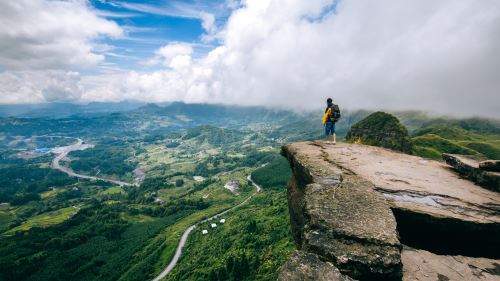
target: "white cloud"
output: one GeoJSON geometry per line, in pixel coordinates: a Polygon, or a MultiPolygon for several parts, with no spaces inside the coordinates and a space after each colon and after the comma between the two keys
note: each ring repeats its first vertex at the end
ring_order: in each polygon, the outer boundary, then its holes
{"type": "Polygon", "coordinates": [[[222,5],[214,7],[206,3],[201,2],[189,3],[185,3],[181,1],[169,1],[160,5],[156,5],[137,3],[115,2],[116,5],[133,11],[142,13],[165,16],[200,20],[202,28],[207,32],[201,36],[201,40],[208,42],[217,39],[215,35],[217,32],[216,17],[215,13],[219,14],[219,15],[232,7],[237,7],[235,3],[231,2],[227,2],[222,5]]]}
{"type": "Polygon", "coordinates": [[[200,13],[199,9],[207,8],[204,6],[198,5],[194,5],[183,3],[179,1],[166,1],[161,6],[146,4],[138,3],[116,2],[114,3],[118,6],[128,9],[132,11],[150,14],[166,16],[175,17],[196,19],[200,19],[200,13]]]}
{"type": "MultiPolygon", "coordinates": [[[[224,27],[216,33],[222,44],[200,59],[193,59],[191,45],[175,44],[168,45],[156,51],[156,60],[167,65],[165,69],[148,73],[131,72],[124,74],[82,76],[80,83],[84,88],[82,100],[106,100],[137,99],[154,102],[160,101],[215,102],[275,106],[297,109],[313,108],[323,105],[325,98],[330,96],[344,108],[397,109],[414,109],[429,110],[458,115],[479,115],[500,117],[500,52],[500,3],[496,0],[444,0],[440,1],[422,0],[403,1],[395,0],[367,1],[356,0],[340,1],[332,12],[333,0],[246,0],[234,10],[224,27]]],[[[15,79],[0,76],[0,81],[8,84],[17,83],[15,79]]],[[[20,92],[27,93],[26,88],[18,87],[20,92]]],[[[33,94],[34,99],[41,95],[33,94]]]]}
{"type": "Polygon", "coordinates": [[[171,43],[157,50],[156,53],[168,59],[171,59],[179,55],[191,55],[193,51],[193,50],[190,44],[182,43],[171,43]]]}
{"type": "Polygon", "coordinates": [[[83,0],[58,1],[38,0],[18,0],[14,1],[0,1],[0,66],[6,69],[26,70],[41,69],[58,69],[73,66],[80,67],[91,66],[103,61],[104,56],[93,51],[93,40],[102,36],[118,37],[123,34],[122,29],[114,22],[98,17],[93,9],[83,0]]]}
{"type": "Polygon", "coordinates": [[[78,101],[82,96],[84,88],[80,81],[81,77],[78,72],[58,70],[51,70],[49,71],[7,71],[0,74],[0,93],[1,103],[28,103],[51,102],[63,102],[78,101]]]}
{"type": "Polygon", "coordinates": [[[215,36],[217,32],[217,27],[214,14],[208,13],[203,12],[202,14],[201,12],[202,27],[206,32],[207,33],[202,36],[202,40],[206,41],[210,41],[215,38],[215,36]]]}
{"type": "Polygon", "coordinates": [[[8,71],[6,72],[0,72],[0,103],[8,104],[23,103],[35,103],[44,101],[41,91],[39,83],[44,81],[43,76],[45,76],[43,72],[34,72],[29,73],[23,72],[8,71]]]}
{"type": "MultiPolygon", "coordinates": [[[[500,99],[498,94],[500,71],[500,6],[498,1],[404,1],[390,0],[373,2],[359,1],[340,1],[334,13],[324,13],[333,1],[323,0],[307,1],[293,0],[249,0],[231,15],[223,31],[223,45],[210,52],[206,57],[180,69],[168,70],[147,74],[132,73],[127,81],[132,90],[122,89],[125,94],[148,96],[152,100],[204,101],[303,108],[312,108],[323,104],[323,100],[330,95],[344,107],[359,108],[421,109],[461,115],[477,114],[500,117],[500,99]]],[[[169,47],[165,50],[177,50],[177,47],[169,47]]]]}
{"type": "Polygon", "coordinates": [[[184,68],[190,66],[192,60],[191,56],[193,52],[193,48],[190,44],[184,43],[169,43],[155,51],[155,56],[151,59],[146,62],[146,65],[155,65],[161,63],[164,65],[174,69],[184,68]]]}
{"type": "Polygon", "coordinates": [[[66,72],[66,73],[56,76],[51,77],[46,87],[42,88],[42,94],[45,101],[50,102],[65,102],[78,101],[81,97],[83,89],[82,85],[80,83],[80,74],[77,72],[66,72]]]}

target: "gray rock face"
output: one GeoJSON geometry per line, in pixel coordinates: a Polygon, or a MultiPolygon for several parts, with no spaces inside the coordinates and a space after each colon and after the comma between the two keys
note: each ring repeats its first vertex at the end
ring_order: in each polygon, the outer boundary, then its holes
{"type": "Polygon", "coordinates": [[[480,257],[500,258],[500,252],[493,250],[500,248],[500,194],[481,187],[468,180],[462,178],[445,163],[399,153],[378,147],[340,143],[334,146],[325,146],[324,150],[328,160],[335,165],[351,171],[374,184],[376,190],[382,194],[390,205],[397,220],[397,225],[401,242],[417,248],[431,250],[437,253],[454,255],[459,254],[480,257]]]}
{"type": "Polygon", "coordinates": [[[283,265],[278,281],[311,281],[315,280],[320,281],[350,281],[354,279],[344,275],[330,262],[325,262],[320,260],[318,255],[301,251],[295,251],[285,264],[283,265]]]}
{"type": "Polygon", "coordinates": [[[404,276],[403,281],[433,281],[440,280],[469,281],[473,280],[492,281],[500,280],[500,264],[498,260],[483,258],[474,258],[462,256],[440,256],[427,251],[414,249],[405,247],[402,253],[402,257],[404,265],[404,276]]]}
{"type": "Polygon", "coordinates": [[[480,159],[468,155],[446,154],[441,155],[446,162],[446,163],[453,167],[459,174],[471,180],[484,187],[494,191],[500,192],[500,172],[497,171],[499,166],[499,161],[492,161],[494,160],[480,162],[480,159]]]}
{"type": "Polygon", "coordinates": [[[347,170],[338,167],[327,161],[321,147],[311,143],[298,143],[283,147],[282,154],[289,159],[294,175],[288,191],[289,210],[293,236],[299,249],[307,252],[314,253],[331,262],[344,274],[356,279],[365,280],[400,280],[402,275],[402,267],[400,253],[401,249],[396,230],[396,222],[389,206],[381,195],[374,191],[374,186],[369,182],[347,170]]]}
{"type": "MultiPolygon", "coordinates": [[[[293,177],[288,189],[288,201],[292,233],[300,252],[316,254],[322,262],[328,262],[339,269],[340,273],[359,280],[497,280],[500,273],[500,209],[500,194],[483,188],[460,177],[444,163],[396,152],[378,147],[354,144],[325,145],[319,142],[305,142],[285,145],[281,154],[288,158],[293,171],[293,177]],[[402,250],[402,243],[417,249],[402,250]]],[[[291,272],[283,267],[280,278],[291,272]]]]}

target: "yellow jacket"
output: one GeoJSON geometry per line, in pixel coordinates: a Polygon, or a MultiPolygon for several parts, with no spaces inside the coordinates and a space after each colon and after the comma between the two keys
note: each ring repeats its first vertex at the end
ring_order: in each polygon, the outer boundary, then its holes
{"type": "Polygon", "coordinates": [[[327,121],[331,113],[331,110],[333,109],[329,108],[325,113],[322,120],[322,123],[324,126],[327,121]]]}

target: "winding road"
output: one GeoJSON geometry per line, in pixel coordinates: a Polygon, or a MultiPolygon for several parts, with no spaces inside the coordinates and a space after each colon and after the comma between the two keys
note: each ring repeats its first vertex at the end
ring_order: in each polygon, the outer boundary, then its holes
{"type": "Polygon", "coordinates": [[[251,174],[247,178],[252,184],[256,188],[256,192],[249,196],[245,200],[238,204],[226,210],[208,218],[200,221],[192,225],[186,229],[181,238],[175,252],[174,256],[170,262],[167,266],[158,276],[153,279],[153,281],[159,281],[164,278],[165,278],[168,273],[170,273],[177,263],[182,253],[182,250],[185,244],[190,233],[200,224],[205,223],[225,214],[247,203],[251,199],[258,193],[263,189],[258,185],[251,179],[251,174]]]}
{"type": "MultiPolygon", "coordinates": [[[[51,167],[67,174],[70,176],[84,179],[105,181],[122,186],[132,186],[133,184],[121,181],[80,174],[76,173],[70,168],[60,165],[60,161],[68,155],[72,151],[85,150],[94,146],[90,144],[84,144],[82,139],[76,137],[77,142],[67,146],[54,148],[50,151],[57,156],[52,160],[51,167]]],[[[257,190],[255,192],[240,203],[226,210],[216,214],[206,219],[200,221],[188,227],[183,234],[176,249],[174,256],[167,266],[158,276],[153,279],[153,281],[158,281],[164,278],[174,268],[181,256],[183,247],[184,247],[190,233],[200,224],[202,224],[217,218],[247,203],[258,193],[263,189],[251,179],[251,174],[247,178],[257,190]]]]}
{"type": "Polygon", "coordinates": [[[133,184],[117,180],[115,180],[79,174],[74,172],[74,171],[67,167],[60,165],[60,161],[65,157],[72,151],[85,150],[94,146],[90,144],[84,144],[82,139],[76,137],[77,142],[67,146],[61,147],[56,147],[50,150],[57,156],[52,160],[51,167],[55,169],[65,173],[72,177],[83,178],[81,179],[98,180],[108,182],[122,186],[131,186],[135,184],[133,184]]]}

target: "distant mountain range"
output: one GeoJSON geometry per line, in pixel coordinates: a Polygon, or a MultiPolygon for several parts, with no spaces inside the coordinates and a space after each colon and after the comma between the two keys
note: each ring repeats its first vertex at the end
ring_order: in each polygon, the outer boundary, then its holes
{"type": "Polygon", "coordinates": [[[87,104],[63,103],[52,103],[30,104],[26,104],[0,105],[0,117],[44,118],[62,118],[77,115],[87,115],[106,114],[116,112],[121,112],[133,110],[145,105],[145,103],[130,101],[126,101],[122,102],[115,102],[103,103],[95,102],[87,104]]]}
{"type": "MultiPolygon", "coordinates": [[[[81,104],[53,103],[33,105],[0,105],[0,130],[7,134],[14,135],[50,134],[54,132],[65,133],[72,135],[95,135],[152,137],[180,130],[209,125],[222,128],[239,129],[254,129],[258,127],[260,131],[265,131],[269,138],[291,141],[321,138],[323,130],[321,124],[322,110],[298,113],[290,110],[281,110],[262,107],[246,107],[233,105],[209,104],[188,104],[179,102],[158,104],[146,104],[138,102],[128,101],[117,103],[97,103],[81,104]]],[[[453,145],[446,143],[446,147],[455,145],[457,141],[463,141],[457,145],[477,150],[489,157],[497,157],[498,137],[500,133],[500,121],[491,119],[479,118],[458,119],[433,115],[417,111],[390,112],[397,117],[415,139],[417,146],[429,147],[429,141],[436,151],[425,151],[425,153],[416,153],[426,157],[439,158],[441,152],[451,152],[443,147],[443,140],[438,137],[451,141],[453,145]]],[[[343,138],[351,126],[371,113],[367,110],[352,111],[343,109],[341,119],[337,124],[337,131],[339,138],[343,138]]]]}

